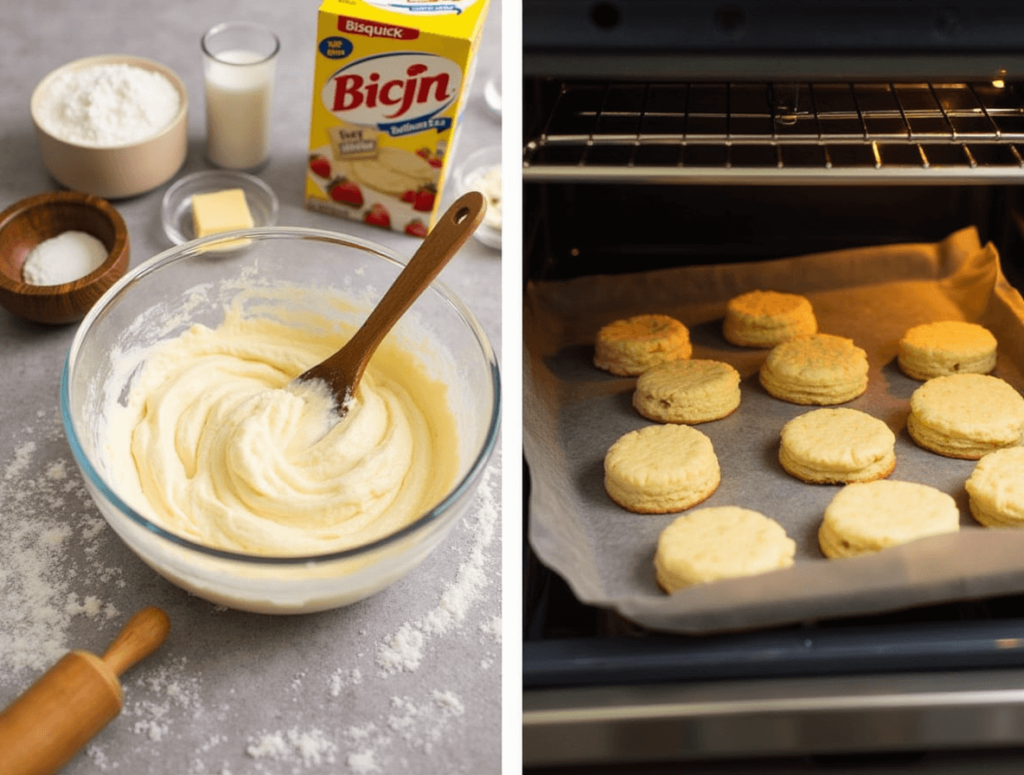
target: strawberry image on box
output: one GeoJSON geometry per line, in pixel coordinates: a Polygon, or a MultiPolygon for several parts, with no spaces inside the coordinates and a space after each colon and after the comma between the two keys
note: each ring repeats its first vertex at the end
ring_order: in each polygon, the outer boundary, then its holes
{"type": "Polygon", "coordinates": [[[469,77],[488,6],[488,0],[323,0],[318,15],[317,43],[308,162],[306,172],[305,199],[307,208],[422,237],[433,225],[450,165],[446,153],[452,145],[469,88],[469,77]]]}

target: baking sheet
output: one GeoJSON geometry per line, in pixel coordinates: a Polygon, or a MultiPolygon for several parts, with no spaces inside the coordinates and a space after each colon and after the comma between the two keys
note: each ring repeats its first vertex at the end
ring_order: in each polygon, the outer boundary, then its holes
{"type": "Polygon", "coordinates": [[[691,633],[721,632],[901,609],[923,604],[1024,591],[1024,531],[984,529],[971,518],[964,484],[976,462],[941,457],[918,448],[905,431],[910,395],[921,383],[904,376],[895,363],[898,339],[909,326],[936,320],[963,319],[984,324],[1000,341],[996,374],[1024,392],[1024,301],[1003,277],[995,247],[981,244],[974,228],[955,232],[940,243],[895,245],[753,263],[678,268],[631,275],[597,276],[528,284],[524,301],[524,452],[530,470],[529,539],[539,558],[567,581],[582,602],[615,610],[632,622],[657,630],[691,633]],[[695,357],[728,361],[741,373],[742,406],[728,418],[696,426],[711,438],[722,468],[722,484],[703,506],[736,505],[756,509],[779,521],[797,543],[797,563],[790,569],[690,588],[669,596],[656,587],[653,564],[657,536],[678,514],[638,516],[612,503],[602,487],[605,450],[622,434],[650,423],[630,405],[635,378],[619,378],[592,366],[593,344],[598,329],[607,322],[631,315],[656,312],[675,316],[690,327],[695,357]],[[890,479],[927,483],[953,496],[961,512],[961,530],[956,534],[925,539],[868,556],[838,560],[825,560],[815,538],[824,509],[839,486],[805,484],[785,474],[777,460],[779,432],[786,421],[815,407],[793,405],[768,396],[756,375],[768,351],[735,347],[724,340],[720,331],[727,299],[755,288],[803,293],[812,301],[821,331],[850,337],[868,353],[870,367],[868,392],[846,405],[883,419],[896,434],[897,465],[890,479]]]}

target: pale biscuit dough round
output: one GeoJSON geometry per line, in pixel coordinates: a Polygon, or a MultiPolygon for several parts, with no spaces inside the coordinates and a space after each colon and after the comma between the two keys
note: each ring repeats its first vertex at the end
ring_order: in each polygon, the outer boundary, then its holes
{"type": "Polygon", "coordinates": [[[796,544],[777,522],[756,511],[734,506],[700,508],[677,518],[660,533],[654,561],[657,582],[664,591],[670,593],[690,586],[729,578],[754,575],[793,566],[796,544]]]}
{"type": "Polygon", "coordinates": [[[706,422],[724,418],[735,410],[741,403],[740,374],[730,365],[720,361],[697,359],[677,359],[650,368],[639,376],[632,398],[633,406],[643,416],[654,421],[690,424],[706,422]]]}
{"type": "Polygon", "coordinates": [[[987,453],[1001,448],[1019,445],[1024,434],[1024,399],[1008,382],[994,376],[977,374],[958,374],[932,378],[917,388],[911,396],[907,426],[910,436],[920,447],[944,456],[965,459],[978,459],[987,453]]]}
{"type": "Polygon", "coordinates": [[[779,459],[782,467],[791,475],[807,483],[836,484],[880,479],[889,476],[895,468],[895,435],[884,422],[864,412],[848,408],[821,408],[797,416],[784,425],[781,432],[779,459]]]}
{"type": "Polygon", "coordinates": [[[754,290],[729,299],[723,325],[723,336],[732,344],[751,347],[772,347],[796,336],[817,334],[818,326],[810,301],[802,295],[761,290],[754,290]]]}
{"type": "Polygon", "coordinates": [[[962,321],[941,321],[914,326],[907,330],[899,342],[897,361],[900,368],[906,375],[919,380],[926,380],[934,377],[960,373],[988,374],[995,368],[997,356],[997,340],[989,330],[980,325],[962,321]]]}
{"type": "Polygon", "coordinates": [[[1024,447],[1007,447],[984,455],[978,462],[964,486],[968,494],[971,513],[980,524],[990,527],[1024,527],[1024,447]]]}
{"type": "Polygon", "coordinates": [[[711,440],[704,434],[689,425],[650,425],[625,434],[609,447],[604,460],[604,484],[609,497],[623,508],[636,513],[665,513],[684,510],[701,502],[711,495],[718,486],[721,478],[719,464],[711,440]]]}
{"type": "Polygon", "coordinates": [[[655,365],[672,360],[691,357],[692,347],[688,330],[685,325],[670,316],[658,314],[646,314],[615,321],[606,325],[599,330],[595,344],[594,365],[619,376],[636,376],[655,365]]]}
{"type": "Polygon", "coordinates": [[[773,347],[759,372],[760,382],[769,394],[782,400],[801,405],[833,405],[847,402],[863,394],[867,390],[869,368],[866,352],[855,345],[850,338],[820,333],[815,335],[798,337],[773,347]]]}
{"type": "Polygon", "coordinates": [[[824,556],[831,558],[842,558],[877,552],[883,549],[929,536],[959,531],[959,511],[953,498],[947,494],[927,485],[907,481],[879,480],[847,484],[836,494],[826,508],[818,533],[819,544],[824,556]]]}

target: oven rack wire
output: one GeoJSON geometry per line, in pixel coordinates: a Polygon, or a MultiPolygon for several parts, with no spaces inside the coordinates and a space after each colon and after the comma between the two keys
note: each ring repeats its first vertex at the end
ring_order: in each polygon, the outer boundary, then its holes
{"type": "Polygon", "coordinates": [[[526,182],[657,182],[772,184],[871,183],[1020,183],[1024,178],[1024,102],[1014,89],[998,83],[822,83],[817,84],[568,82],[561,84],[550,113],[539,122],[540,130],[524,147],[523,177],[526,182]]]}

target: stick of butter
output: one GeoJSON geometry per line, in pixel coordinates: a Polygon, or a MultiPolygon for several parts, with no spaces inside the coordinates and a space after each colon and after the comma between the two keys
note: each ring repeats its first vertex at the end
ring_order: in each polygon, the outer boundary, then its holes
{"type": "MultiPolygon", "coordinates": [[[[194,226],[197,238],[225,232],[253,227],[254,223],[242,189],[236,188],[193,195],[191,200],[194,226]]],[[[235,247],[235,240],[215,247],[235,247]]]]}

